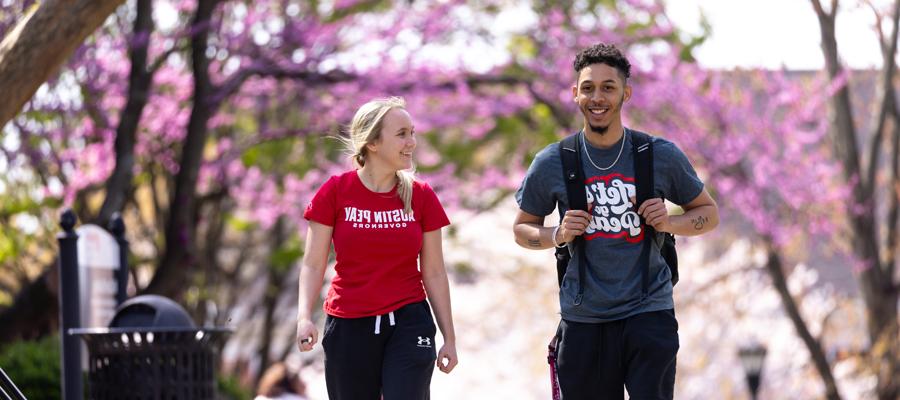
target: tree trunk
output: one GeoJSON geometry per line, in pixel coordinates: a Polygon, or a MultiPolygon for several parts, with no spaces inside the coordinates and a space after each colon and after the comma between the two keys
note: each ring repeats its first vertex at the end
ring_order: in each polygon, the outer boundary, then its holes
{"type": "MultiPolygon", "coordinates": [[[[134,163],[134,147],[137,128],[144,107],[147,101],[151,78],[147,68],[147,54],[148,44],[144,37],[148,38],[153,29],[152,12],[152,0],[138,0],[132,40],[131,57],[132,62],[127,103],[121,114],[115,143],[116,157],[116,168],[106,185],[106,197],[100,214],[93,222],[105,227],[113,212],[122,210],[131,189],[132,171],[134,163]]],[[[11,307],[0,312],[0,342],[22,338],[40,337],[56,328],[58,315],[57,295],[47,284],[48,277],[54,277],[58,272],[55,264],[46,268],[42,275],[22,288],[11,307]]],[[[58,8],[60,3],[76,3],[71,1],[46,2],[41,8],[49,8],[53,2],[58,8]]],[[[87,221],[86,216],[82,216],[81,221],[87,221]]],[[[5,76],[0,76],[0,83],[4,80],[5,76]]]]}
{"type": "Polygon", "coordinates": [[[4,101],[0,103],[0,128],[16,115],[42,84],[52,76],[89,34],[95,31],[123,0],[47,0],[41,2],[8,33],[0,44],[0,88],[3,88],[4,101]]]}
{"type": "Polygon", "coordinates": [[[825,386],[827,400],[841,400],[835,380],[821,344],[812,335],[800,312],[799,308],[788,288],[780,256],[769,239],[766,244],[767,257],[766,268],[781,299],[784,307],[798,335],[804,343],[810,354],[811,359],[825,386]]]}
{"type": "Polygon", "coordinates": [[[0,346],[16,340],[40,338],[51,333],[59,327],[59,310],[57,298],[58,292],[58,267],[55,262],[52,266],[46,268],[44,273],[19,291],[10,307],[0,312],[0,346]]]}
{"type": "MultiPolygon", "coordinates": [[[[857,259],[865,264],[858,278],[867,313],[867,321],[873,364],[878,379],[877,390],[879,400],[896,400],[900,395],[900,380],[895,378],[900,375],[900,340],[898,326],[898,285],[894,280],[894,265],[883,262],[879,253],[879,228],[874,219],[875,208],[874,187],[874,174],[866,174],[859,162],[859,150],[849,94],[850,90],[848,83],[831,98],[831,129],[833,152],[842,165],[845,179],[852,189],[853,199],[847,205],[846,214],[853,230],[852,247],[857,259]]],[[[837,11],[837,0],[831,0],[831,10],[825,12],[819,0],[810,0],[819,20],[821,37],[827,72],[832,80],[839,79],[844,72],[840,62],[835,35],[835,22],[837,11]]],[[[877,102],[888,102],[895,98],[893,93],[886,91],[877,102]]],[[[878,166],[878,156],[872,156],[869,161],[869,172],[878,166]]],[[[888,244],[887,252],[896,253],[898,249],[888,244]]],[[[900,12],[900,0],[893,7],[895,13],[900,12]]],[[[892,20],[895,33],[897,29],[897,19],[895,14],[892,20]]],[[[895,124],[899,124],[896,111],[892,113],[895,124]]],[[[896,46],[892,45],[888,51],[896,53],[896,46]]],[[[898,196],[893,190],[888,190],[889,196],[898,196]]],[[[893,69],[892,63],[886,63],[884,67],[893,69]]],[[[894,58],[896,54],[887,54],[884,56],[894,58]]],[[[897,259],[892,255],[886,259],[891,260],[897,259]]],[[[881,137],[880,133],[872,137],[881,137]]]]}
{"type": "Polygon", "coordinates": [[[214,89],[209,76],[209,59],[206,54],[212,15],[218,0],[199,0],[193,23],[193,35],[191,40],[192,68],[194,83],[193,106],[179,165],[180,169],[175,179],[174,192],[169,203],[169,213],[165,231],[165,252],[146,292],[163,295],[178,300],[188,285],[187,279],[188,273],[198,260],[197,256],[195,215],[197,198],[196,187],[199,171],[202,161],[202,152],[208,136],[208,122],[214,112],[211,101],[214,89]]]}
{"type": "MultiPolygon", "coordinates": [[[[261,335],[261,339],[257,353],[260,358],[260,369],[256,372],[254,382],[258,383],[263,374],[271,361],[270,352],[271,354],[272,338],[276,323],[275,318],[275,313],[280,295],[282,294],[285,284],[285,274],[279,266],[271,264],[267,265],[266,288],[262,304],[264,311],[263,325],[261,335]]],[[[286,241],[284,217],[279,217],[272,231],[273,236],[269,254],[279,251],[286,241]]]]}
{"type": "Polygon", "coordinates": [[[127,102],[121,113],[116,133],[115,146],[116,161],[114,170],[106,183],[105,198],[96,223],[101,226],[106,226],[113,213],[122,211],[132,189],[133,170],[135,161],[134,156],[134,148],[136,141],[136,134],[144,108],[147,103],[152,82],[152,72],[148,70],[148,52],[150,36],[154,28],[152,16],[153,9],[152,0],[138,0],[133,32],[130,44],[131,64],[127,102]]]}

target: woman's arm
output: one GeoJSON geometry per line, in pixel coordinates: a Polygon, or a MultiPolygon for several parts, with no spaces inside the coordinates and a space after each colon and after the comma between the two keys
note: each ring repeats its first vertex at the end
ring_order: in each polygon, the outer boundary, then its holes
{"type": "Polygon", "coordinates": [[[301,351],[310,351],[318,340],[318,332],[312,319],[313,309],[319,298],[324,278],[332,237],[333,227],[310,221],[306,240],[304,256],[300,268],[298,306],[297,341],[298,346],[301,351]]]}
{"type": "Polygon", "coordinates": [[[444,340],[444,343],[438,354],[437,365],[442,372],[449,373],[456,365],[458,361],[455,345],[456,341],[452,315],[449,285],[442,252],[442,238],[440,228],[424,234],[421,256],[421,269],[423,282],[444,340]]]}

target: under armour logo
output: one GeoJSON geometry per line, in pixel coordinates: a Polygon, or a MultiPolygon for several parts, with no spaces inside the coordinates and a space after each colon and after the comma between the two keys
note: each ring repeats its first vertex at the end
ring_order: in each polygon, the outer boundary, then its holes
{"type": "Polygon", "coordinates": [[[418,344],[417,342],[418,347],[431,347],[431,339],[430,337],[426,337],[424,338],[420,336],[418,336],[418,344]]]}

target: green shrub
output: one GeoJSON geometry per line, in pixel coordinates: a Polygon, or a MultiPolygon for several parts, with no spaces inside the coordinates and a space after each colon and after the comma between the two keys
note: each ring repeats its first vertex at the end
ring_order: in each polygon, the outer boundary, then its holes
{"type": "Polygon", "coordinates": [[[251,391],[245,388],[241,385],[236,377],[228,375],[218,374],[217,377],[218,394],[220,399],[237,400],[244,400],[253,398],[251,391]]]}
{"type": "Polygon", "coordinates": [[[30,400],[55,400],[61,398],[60,346],[60,337],[53,335],[37,341],[17,341],[3,348],[0,354],[0,366],[7,374],[24,395],[30,400]]]}
{"type": "MultiPolygon", "coordinates": [[[[59,337],[55,335],[46,337],[37,341],[17,341],[0,349],[0,366],[24,395],[30,400],[61,400],[60,343],[59,337]]],[[[253,398],[252,393],[247,389],[241,386],[236,378],[217,374],[219,398],[233,400],[243,400],[253,398]]],[[[88,384],[86,379],[83,386],[87,392],[88,384]]]]}

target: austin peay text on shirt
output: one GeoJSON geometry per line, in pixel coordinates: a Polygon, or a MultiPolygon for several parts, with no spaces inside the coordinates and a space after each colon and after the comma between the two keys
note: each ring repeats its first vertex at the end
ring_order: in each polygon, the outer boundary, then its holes
{"type": "Polygon", "coordinates": [[[630,243],[640,242],[643,238],[643,231],[637,209],[632,203],[630,198],[635,196],[636,190],[633,177],[626,177],[618,172],[609,175],[592,177],[585,180],[587,203],[591,208],[592,219],[585,233],[585,240],[591,240],[599,237],[611,239],[624,239],[630,243]]]}
{"type": "Polygon", "coordinates": [[[390,210],[386,211],[376,210],[362,209],[355,207],[344,207],[345,214],[345,222],[352,223],[352,228],[365,229],[379,229],[406,228],[408,223],[416,221],[413,213],[407,214],[401,209],[390,210]]]}

